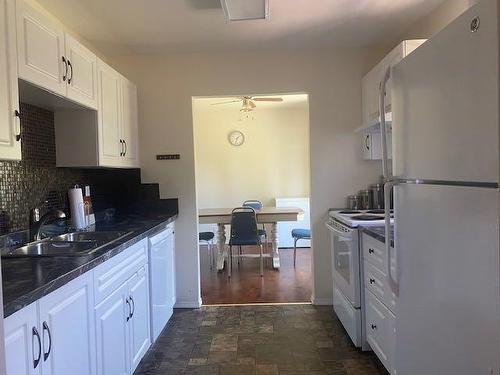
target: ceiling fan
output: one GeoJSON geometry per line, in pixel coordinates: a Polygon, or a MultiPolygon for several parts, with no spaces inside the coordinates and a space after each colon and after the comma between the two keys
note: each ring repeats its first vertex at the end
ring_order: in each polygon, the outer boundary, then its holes
{"type": "Polygon", "coordinates": [[[231,100],[221,102],[213,103],[211,104],[214,105],[228,104],[232,103],[241,102],[242,104],[241,112],[249,112],[253,110],[257,106],[255,102],[261,101],[262,102],[283,102],[283,98],[279,97],[259,97],[245,96],[237,97],[231,100]]]}

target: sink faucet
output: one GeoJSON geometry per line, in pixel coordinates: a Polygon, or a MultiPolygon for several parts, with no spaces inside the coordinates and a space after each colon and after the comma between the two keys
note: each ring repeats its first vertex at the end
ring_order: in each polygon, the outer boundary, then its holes
{"type": "Polygon", "coordinates": [[[40,208],[35,208],[31,210],[30,218],[29,233],[30,241],[37,241],[41,239],[41,228],[48,220],[53,219],[61,219],[66,217],[65,213],[60,210],[51,210],[47,212],[47,213],[40,217],[40,208]]]}

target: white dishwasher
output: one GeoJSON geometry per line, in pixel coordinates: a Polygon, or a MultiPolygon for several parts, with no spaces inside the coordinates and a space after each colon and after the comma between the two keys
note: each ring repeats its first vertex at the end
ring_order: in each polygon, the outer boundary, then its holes
{"type": "Polygon", "coordinates": [[[170,223],[164,230],[149,238],[150,286],[151,339],[153,343],[157,339],[173,313],[173,307],[176,301],[175,276],[175,238],[174,223],[170,223]]]}

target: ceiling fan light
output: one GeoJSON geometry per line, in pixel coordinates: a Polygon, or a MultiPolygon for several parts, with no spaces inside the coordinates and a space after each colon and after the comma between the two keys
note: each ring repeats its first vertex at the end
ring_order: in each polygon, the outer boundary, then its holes
{"type": "Polygon", "coordinates": [[[269,0],[221,0],[221,3],[226,21],[241,21],[246,20],[269,19],[269,0]]]}

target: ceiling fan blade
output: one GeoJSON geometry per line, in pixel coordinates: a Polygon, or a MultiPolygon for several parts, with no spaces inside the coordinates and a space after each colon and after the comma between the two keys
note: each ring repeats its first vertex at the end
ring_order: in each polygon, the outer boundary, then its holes
{"type": "Polygon", "coordinates": [[[277,102],[283,102],[283,98],[277,97],[255,97],[257,98],[252,98],[252,100],[257,101],[277,102]]]}
{"type": "Polygon", "coordinates": [[[237,100],[224,101],[224,102],[211,103],[211,105],[229,104],[232,103],[241,102],[241,99],[237,99],[237,100]]]}

